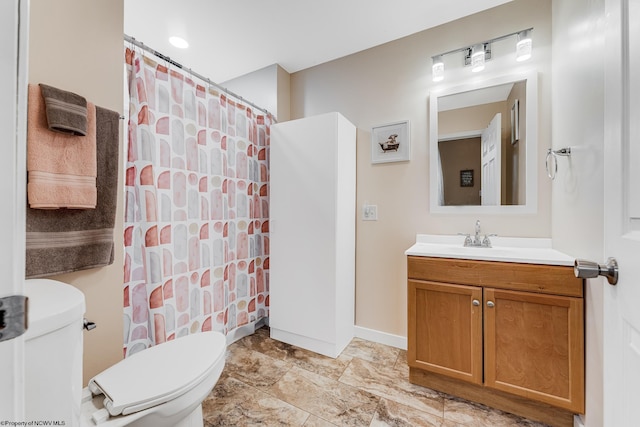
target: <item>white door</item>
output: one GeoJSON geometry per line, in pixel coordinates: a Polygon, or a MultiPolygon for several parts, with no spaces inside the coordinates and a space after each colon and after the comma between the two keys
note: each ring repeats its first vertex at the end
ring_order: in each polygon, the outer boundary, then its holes
{"type": "MultiPolygon", "coordinates": [[[[26,48],[28,20],[28,0],[1,0],[0,5],[0,103],[0,133],[2,141],[2,155],[0,155],[0,195],[2,202],[0,213],[0,220],[3,230],[0,240],[0,271],[2,275],[0,282],[0,298],[11,295],[22,294],[24,281],[25,199],[26,149],[25,145],[26,89],[26,48]]],[[[23,419],[24,407],[24,397],[23,338],[19,337],[11,340],[0,342],[0,421],[17,421],[23,419]]]]}
{"type": "Polygon", "coordinates": [[[481,137],[481,161],[482,165],[481,178],[481,205],[500,205],[501,201],[501,148],[502,144],[501,137],[501,113],[497,113],[490,122],[487,128],[483,130],[481,137]]]}
{"type": "Polygon", "coordinates": [[[606,427],[640,426],[640,415],[638,406],[640,402],[640,57],[640,0],[605,0],[607,24],[605,68],[605,137],[604,150],[605,172],[605,253],[606,257],[615,257],[619,263],[620,275],[618,284],[610,287],[605,280],[604,302],[603,351],[604,367],[604,423],[606,427]]]}

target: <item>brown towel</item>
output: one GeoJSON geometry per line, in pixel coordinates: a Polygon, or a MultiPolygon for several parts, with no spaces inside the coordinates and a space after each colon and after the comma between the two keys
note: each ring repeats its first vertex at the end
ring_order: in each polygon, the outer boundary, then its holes
{"type": "Polygon", "coordinates": [[[95,106],[91,103],[87,104],[88,115],[87,136],[77,136],[49,131],[47,124],[44,102],[39,85],[29,85],[28,102],[27,144],[28,198],[30,207],[41,209],[71,208],[76,209],[93,209],[96,205],[96,131],[95,106]]]}
{"type": "Polygon", "coordinates": [[[113,230],[115,223],[117,200],[119,152],[119,113],[96,106],[97,150],[97,205],[95,210],[44,210],[27,208],[26,231],[26,278],[32,278],[105,266],[113,263],[113,230]]]}
{"type": "Polygon", "coordinates": [[[52,87],[41,83],[40,86],[46,107],[46,115],[49,129],[53,131],[82,136],[87,135],[87,102],[85,98],[77,94],[52,87]]]}

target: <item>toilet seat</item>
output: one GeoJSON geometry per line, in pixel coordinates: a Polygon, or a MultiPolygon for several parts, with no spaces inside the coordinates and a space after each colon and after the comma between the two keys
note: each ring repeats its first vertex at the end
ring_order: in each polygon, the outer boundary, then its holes
{"type": "Polygon", "coordinates": [[[203,332],[190,335],[161,344],[135,354],[119,362],[91,379],[88,387],[94,395],[104,394],[104,406],[111,416],[127,415],[165,403],[182,395],[201,383],[218,365],[225,356],[226,343],[223,335],[216,332],[203,332]]]}

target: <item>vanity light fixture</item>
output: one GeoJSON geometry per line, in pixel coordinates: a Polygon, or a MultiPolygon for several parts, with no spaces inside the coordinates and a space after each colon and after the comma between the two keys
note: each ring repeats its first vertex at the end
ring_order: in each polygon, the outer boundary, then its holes
{"type": "Polygon", "coordinates": [[[189,47],[189,43],[183,38],[178,36],[173,36],[169,38],[169,42],[174,46],[181,49],[185,49],[189,47]]]}
{"type": "Polygon", "coordinates": [[[436,82],[442,81],[444,78],[444,63],[441,55],[439,55],[432,58],[433,63],[432,67],[432,71],[433,81],[436,82]]]}
{"type": "Polygon", "coordinates": [[[532,47],[531,30],[525,30],[518,33],[517,36],[518,41],[516,45],[516,61],[521,62],[527,60],[531,58],[532,52],[532,47]]]}
{"type": "Polygon", "coordinates": [[[485,69],[485,62],[491,59],[491,43],[515,36],[517,37],[516,50],[516,60],[519,62],[530,59],[532,55],[532,39],[531,34],[534,28],[530,28],[508,34],[469,46],[432,56],[432,81],[437,82],[444,80],[444,56],[456,53],[462,52],[465,66],[471,65],[471,72],[479,72],[485,69]]]}

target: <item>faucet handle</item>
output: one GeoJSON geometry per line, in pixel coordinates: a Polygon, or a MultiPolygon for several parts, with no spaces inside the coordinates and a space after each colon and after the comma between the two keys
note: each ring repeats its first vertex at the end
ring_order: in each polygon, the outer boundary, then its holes
{"type": "Polygon", "coordinates": [[[491,248],[492,246],[490,239],[490,237],[493,237],[498,235],[496,234],[485,234],[485,235],[482,241],[482,246],[485,247],[491,248]]]}
{"type": "Polygon", "coordinates": [[[468,246],[472,246],[473,241],[472,240],[471,235],[467,233],[457,233],[458,235],[465,236],[464,242],[463,246],[467,247],[468,246]]]}

